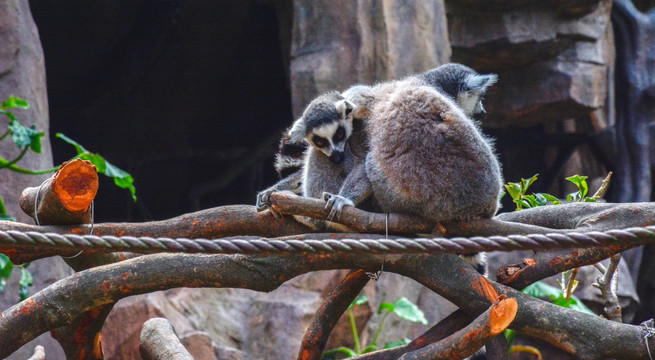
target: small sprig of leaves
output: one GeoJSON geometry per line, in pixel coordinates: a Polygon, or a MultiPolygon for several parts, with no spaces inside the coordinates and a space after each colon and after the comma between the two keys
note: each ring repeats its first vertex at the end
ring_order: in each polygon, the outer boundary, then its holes
{"type": "MultiPolygon", "coordinates": [[[[562,201],[553,195],[545,193],[535,193],[528,195],[526,194],[528,189],[538,178],[538,173],[527,179],[522,179],[517,183],[509,182],[504,186],[516,205],[516,211],[521,210],[524,208],[530,208],[549,205],[557,205],[562,204],[562,201]]],[[[578,189],[577,191],[567,195],[566,198],[567,202],[595,202],[601,198],[603,187],[591,197],[587,197],[589,189],[586,180],[588,176],[581,176],[576,174],[565,179],[575,184],[578,189]]],[[[609,182],[610,173],[602,186],[607,186],[605,182],[609,182]]]]}
{"type": "MultiPolygon", "coordinates": [[[[339,355],[344,355],[348,358],[378,350],[377,341],[386,320],[389,315],[393,313],[402,319],[416,323],[420,323],[426,326],[428,324],[423,312],[414,304],[405,297],[398,298],[394,303],[382,302],[378,308],[377,314],[383,316],[371,344],[361,350],[359,338],[352,309],[355,306],[364,304],[368,302],[367,296],[363,295],[354,300],[350,305],[347,310],[350,321],[351,329],[353,336],[355,349],[351,349],[347,347],[341,347],[328,350],[322,354],[321,360],[330,360],[335,359],[339,355]]],[[[384,345],[384,349],[405,345],[411,341],[406,338],[398,341],[389,342],[384,345]]]]}
{"type": "Polygon", "coordinates": [[[96,166],[98,173],[103,174],[113,179],[116,186],[120,188],[129,190],[134,201],[137,202],[136,191],[134,184],[134,179],[130,174],[107,161],[104,157],[97,153],[93,153],[74,140],[61,133],[56,133],[56,137],[61,139],[75,148],[78,154],[71,160],[78,158],[89,161],[96,166]]]}

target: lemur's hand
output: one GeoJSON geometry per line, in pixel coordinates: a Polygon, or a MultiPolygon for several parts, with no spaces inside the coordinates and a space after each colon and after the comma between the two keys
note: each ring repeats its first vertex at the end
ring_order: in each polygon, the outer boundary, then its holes
{"type": "Polygon", "coordinates": [[[256,211],[261,212],[269,211],[275,218],[279,219],[283,216],[272,207],[270,200],[270,195],[278,190],[269,188],[258,193],[256,203],[256,211]]]}
{"type": "Polygon", "coordinates": [[[323,199],[327,202],[324,209],[330,211],[326,219],[328,221],[334,221],[334,219],[339,219],[344,206],[348,205],[350,206],[354,206],[354,203],[350,200],[344,197],[339,195],[335,195],[324,191],[323,195],[323,199]]]}

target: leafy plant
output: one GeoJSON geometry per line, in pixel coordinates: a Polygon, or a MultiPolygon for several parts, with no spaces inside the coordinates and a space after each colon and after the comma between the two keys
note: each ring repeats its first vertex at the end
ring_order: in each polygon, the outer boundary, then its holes
{"type": "MultiPolygon", "coordinates": [[[[548,205],[557,205],[562,204],[562,201],[553,195],[545,193],[535,193],[528,195],[526,194],[528,189],[538,178],[538,173],[528,179],[521,179],[519,183],[508,182],[505,186],[513,201],[516,205],[516,211],[521,210],[524,208],[529,208],[548,205]]],[[[588,176],[573,175],[565,179],[576,185],[578,190],[566,196],[567,202],[595,202],[601,197],[598,191],[593,197],[586,197],[589,189],[586,180],[588,176]]]]}
{"type": "MultiPolygon", "coordinates": [[[[329,350],[323,353],[321,359],[327,360],[336,359],[338,355],[343,355],[347,358],[367,353],[378,350],[377,341],[386,320],[389,315],[393,313],[402,319],[416,323],[420,323],[426,326],[428,324],[423,312],[414,304],[405,297],[400,297],[393,303],[382,302],[378,308],[377,314],[383,316],[372,340],[371,344],[361,349],[359,338],[355,323],[354,315],[352,310],[354,306],[361,305],[368,302],[367,296],[363,295],[354,300],[347,309],[354,341],[355,350],[345,347],[341,347],[329,350]]],[[[405,345],[411,341],[406,338],[402,340],[386,343],[383,348],[385,349],[405,345]]]]}
{"type": "MultiPolygon", "coordinates": [[[[0,142],[9,136],[21,151],[14,159],[6,159],[0,156],[0,170],[5,168],[15,172],[31,175],[38,175],[56,172],[61,166],[43,170],[34,170],[26,169],[16,165],[30,150],[36,153],[41,153],[41,138],[45,133],[37,131],[34,125],[26,128],[10,110],[17,109],[29,110],[29,103],[25,100],[12,95],[0,105],[0,113],[9,119],[6,130],[0,137],[0,142]]],[[[105,160],[101,155],[91,152],[75,141],[58,132],[55,136],[70,144],[76,149],[77,155],[70,160],[80,158],[89,161],[96,166],[98,172],[114,179],[116,186],[129,190],[133,200],[136,201],[136,190],[133,184],[134,180],[131,175],[105,160]]],[[[0,253],[0,292],[3,290],[14,266],[6,255],[0,253]]],[[[26,298],[28,293],[28,287],[32,285],[33,279],[27,268],[28,264],[19,266],[21,273],[21,278],[19,282],[19,293],[22,299],[26,298]]],[[[0,196],[0,220],[15,221],[7,212],[6,207],[0,196]]]]}

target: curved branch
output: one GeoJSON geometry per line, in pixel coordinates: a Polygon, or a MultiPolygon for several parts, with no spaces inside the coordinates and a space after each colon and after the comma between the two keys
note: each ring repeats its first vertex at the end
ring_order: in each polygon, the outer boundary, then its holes
{"type": "MultiPolygon", "coordinates": [[[[480,275],[457,256],[449,255],[376,255],[339,253],[335,254],[257,257],[253,256],[242,256],[170,254],[160,254],[144,256],[79,272],[56,283],[0,314],[0,358],[8,356],[23,344],[48,330],[68,324],[81,313],[128,296],[178,287],[221,287],[244,288],[260,291],[271,291],[287,280],[310,271],[350,268],[358,268],[376,272],[382,259],[386,258],[385,271],[395,272],[414,279],[453,302],[470,315],[477,316],[490,306],[482,288],[473,285],[479,282],[480,275]],[[175,268],[175,272],[162,273],[161,268],[175,268]]],[[[649,359],[643,340],[644,331],[641,327],[613,322],[598,317],[553,305],[526,295],[507,287],[491,282],[497,292],[517,300],[519,309],[512,327],[517,332],[542,339],[581,358],[649,359]]]]}
{"type": "Polygon", "coordinates": [[[325,300],[318,309],[313,319],[303,338],[300,351],[298,357],[299,360],[315,360],[320,359],[332,330],[343,313],[347,310],[349,306],[368,282],[370,278],[362,269],[353,271],[346,276],[339,285],[330,292],[325,300]]]}
{"type": "Polygon", "coordinates": [[[181,343],[175,330],[168,320],[161,318],[151,318],[145,322],[142,328],[140,339],[140,353],[143,360],[192,360],[194,359],[185,347],[181,343]]]}
{"type": "Polygon", "coordinates": [[[473,354],[485,344],[491,340],[494,336],[499,334],[507,328],[515,318],[517,311],[517,301],[512,298],[507,298],[494,303],[491,307],[475,319],[472,323],[448,337],[438,342],[429,345],[419,350],[403,355],[398,359],[403,360],[440,359],[462,359],[473,354]]]}

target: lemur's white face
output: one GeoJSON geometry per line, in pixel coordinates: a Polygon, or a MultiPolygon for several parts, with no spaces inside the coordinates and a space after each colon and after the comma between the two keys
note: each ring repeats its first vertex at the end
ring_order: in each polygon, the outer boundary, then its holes
{"type": "Polygon", "coordinates": [[[349,116],[344,119],[332,122],[316,128],[307,136],[306,141],[311,145],[322,152],[332,160],[337,163],[341,163],[346,143],[352,132],[352,117],[349,116]]]}

